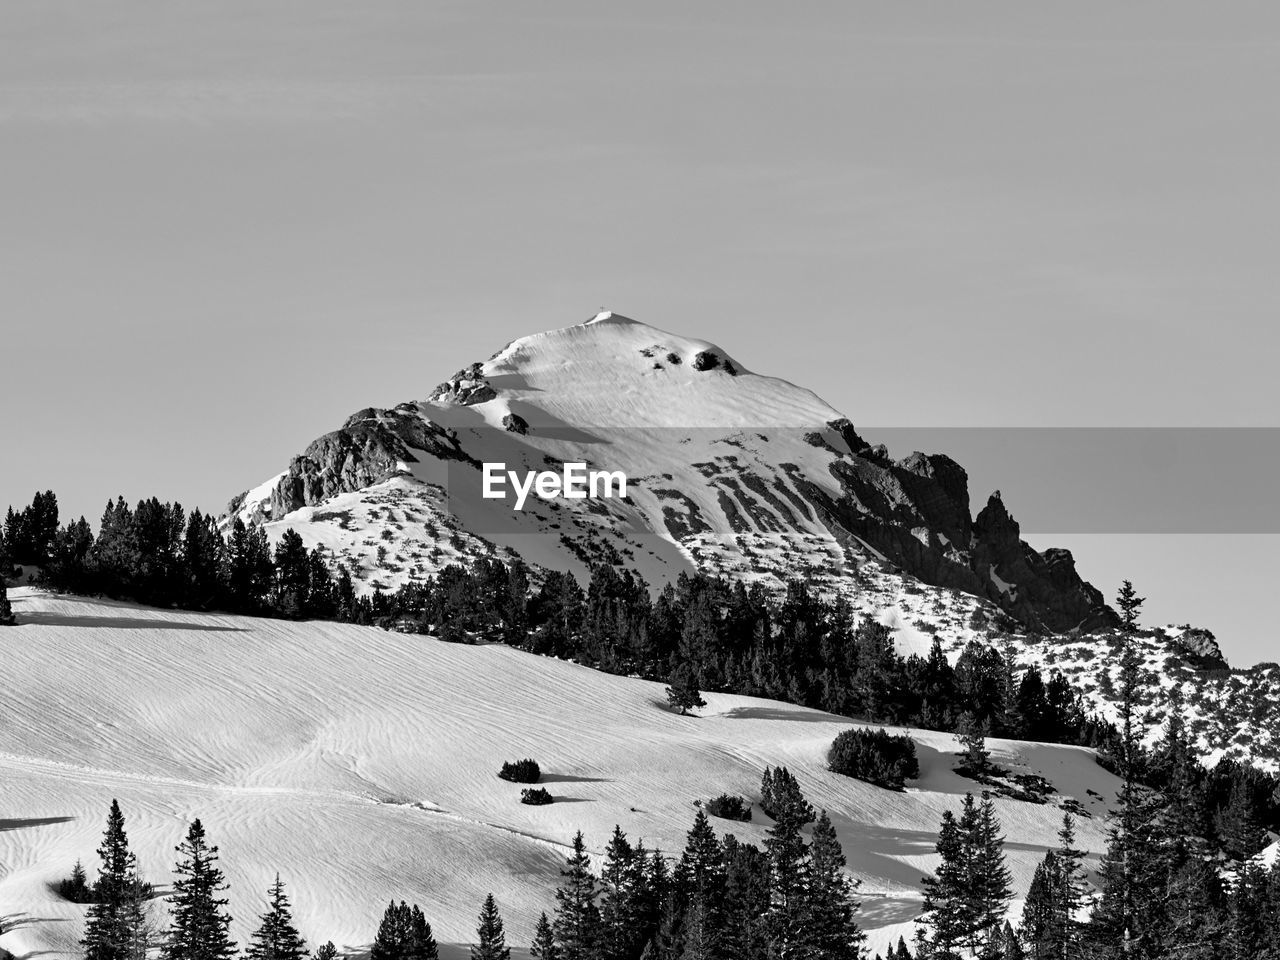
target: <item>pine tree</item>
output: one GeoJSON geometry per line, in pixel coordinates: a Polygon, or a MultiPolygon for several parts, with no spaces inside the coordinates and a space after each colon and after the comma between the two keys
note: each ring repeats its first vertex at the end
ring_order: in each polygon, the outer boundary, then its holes
{"type": "Polygon", "coordinates": [[[1217,960],[1222,943],[1230,927],[1223,896],[1221,879],[1213,866],[1198,858],[1185,861],[1174,869],[1161,896],[1165,904],[1159,929],[1152,932],[1148,956],[1174,956],[1191,960],[1217,960]]]}
{"type": "Polygon", "coordinates": [[[1134,634],[1138,629],[1140,609],[1145,602],[1145,598],[1139,597],[1131,581],[1126,579],[1122,583],[1116,598],[1116,603],[1120,610],[1122,630],[1127,634],[1134,634]]]}
{"type": "Polygon", "coordinates": [[[770,954],[780,960],[805,957],[808,951],[808,920],[810,868],[808,849],[801,832],[804,825],[811,817],[812,808],[801,798],[782,796],[786,788],[779,792],[779,769],[774,775],[774,798],[780,809],[774,810],[775,824],[769,829],[765,843],[765,850],[769,860],[769,887],[770,899],[766,922],[770,944],[770,954]]]}
{"type": "Polygon", "coordinates": [[[1258,863],[1245,865],[1240,873],[1230,895],[1225,941],[1226,949],[1222,956],[1227,960],[1251,960],[1268,956],[1267,950],[1272,949],[1280,956],[1280,898],[1275,896],[1280,885],[1280,866],[1273,867],[1269,872],[1258,863]]]}
{"type": "Polygon", "coordinates": [[[407,904],[402,901],[398,906],[393,899],[384,912],[370,950],[370,960],[406,960],[406,944],[408,939],[409,909],[407,904]]]}
{"type": "Polygon", "coordinates": [[[962,762],[959,769],[963,773],[976,779],[987,777],[992,771],[990,755],[986,747],[986,738],[991,730],[988,721],[980,721],[971,713],[966,712],[959,720],[957,738],[962,748],[962,762]]]}
{"type": "Polygon", "coordinates": [[[725,956],[734,960],[765,960],[769,944],[767,921],[769,905],[768,872],[768,857],[756,846],[739,842],[733,836],[725,836],[723,843],[725,870],[722,949],[725,956]]]}
{"type": "Polygon", "coordinates": [[[269,906],[267,913],[261,915],[261,925],[252,936],[244,955],[250,960],[302,960],[307,954],[305,943],[293,923],[290,903],[278,874],[268,892],[269,906]]]}
{"type": "Polygon", "coordinates": [[[533,960],[559,960],[560,956],[556,944],[552,927],[545,912],[539,917],[530,951],[530,955],[533,960]]]}
{"type": "Polygon", "coordinates": [[[688,662],[682,662],[671,673],[666,694],[671,707],[679,711],[681,715],[687,715],[688,711],[706,706],[699,689],[694,669],[688,662]]]}
{"type": "Polygon", "coordinates": [[[699,809],[687,838],[686,847],[677,869],[677,881],[686,900],[682,928],[683,941],[682,960],[715,960],[720,957],[724,923],[723,904],[725,873],[722,849],[705,812],[699,809]]]}
{"type": "Polygon", "coordinates": [[[1102,897],[1092,916],[1090,935],[1095,950],[1107,955],[1117,953],[1126,958],[1155,956],[1152,934],[1160,928],[1160,904],[1155,891],[1161,859],[1153,829],[1158,809],[1157,799],[1139,783],[1141,754],[1136,720],[1140,694],[1141,663],[1130,634],[1126,631],[1122,645],[1119,694],[1121,723],[1120,763],[1122,780],[1118,806],[1109,835],[1108,848],[1100,867],[1102,897]]]}
{"type": "Polygon", "coordinates": [[[1060,875],[1060,891],[1059,896],[1062,949],[1059,955],[1062,960],[1078,960],[1081,956],[1081,926],[1080,915],[1086,894],[1085,877],[1083,867],[1084,851],[1075,847],[1075,833],[1074,820],[1070,812],[1064,812],[1062,824],[1058,834],[1059,848],[1055,851],[1060,875]]]}
{"type": "Polygon", "coordinates": [[[218,866],[218,848],[207,844],[204,827],[198,818],[191,825],[185,841],[176,848],[180,857],[174,869],[179,878],[174,882],[171,898],[171,922],[165,946],[165,960],[226,960],[234,955],[235,949],[227,934],[232,919],[225,911],[227,900],[218,896],[227,889],[222,872],[218,866]]]}
{"type": "Polygon", "coordinates": [[[1252,786],[1248,780],[1236,779],[1232,784],[1227,804],[1219,818],[1219,827],[1225,849],[1229,856],[1242,860],[1250,858],[1265,846],[1267,833],[1259,821],[1254,803],[1252,786]]]}
{"type": "Polygon", "coordinates": [[[1006,922],[995,953],[996,960],[1026,960],[1027,954],[1024,950],[1017,934],[1010,923],[1006,922]]]}
{"type": "Polygon", "coordinates": [[[644,905],[647,855],[642,846],[634,849],[620,828],[616,826],[605,852],[605,859],[600,879],[603,892],[603,903],[601,909],[601,938],[600,947],[605,960],[632,960],[650,932],[647,928],[644,905]]]}
{"type": "Polygon", "coordinates": [[[424,913],[416,903],[410,907],[407,928],[408,934],[405,949],[406,960],[439,960],[438,945],[434,937],[431,926],[427,921],[424,913]]]}
{"type": "Polygon", "coordinates": [[[597,890],[595,877],[591,873],[583,836],[579,830],[573,841],[572,852],[561,872],[562,882],[556,893],[557,906],[554,929],[560,960],[594,960],[599,938],[600,916],[595,902],[597,890]]]}
{"type": "Polygon", "coordinates": [[[1021,937],[1027,943],[1030,960],[1061,960],[1064,948],[1060,919],[1064,911],[1060,898],[1065,887],[1062,868],[1056,852],[1051,850],[1045,856],[1036,869],[1027,895],[1022,914],[1021,937]]]}
{"type": "Polygon", "coordinates": [[[921,932],[920,943],[927,956],[952,957],[963,947],[971,956],[991,952],[997,946],[1011,896],[1009,872],[1004,863],[1003,844],[993,802],[986,797],[978,804],[972,794],[966,794],[958,820],[950,811],[944,811],[936,849],[942,859],[933,876],[924,878],[924,923],[928,929],[921,932]]]}
{"type": "Polygon", "coordinates": [[[83,945],[86,960],[138,960],[150,945],[151,933],[145,914],[145,889],[138,875],[135,857],[129,848],[124,818],[117,801],[112,800],[103,841],[98,850],[100,864],[97,881],[94,886],[94,900],[88,911],[83,945]]]}
{"type": "Polygon", "coordinates": [[[510,950],[505,943],[504,926],[492,893],[486,896],[479,918],[477,929],[478,943],[471,948],[471,960],[510,960],[510,950]]]}
{"type": "Polygon", "coordinates": [[[332,941],[327,941],[315,950],[312,956],[314,960],[337,960],[337,951],[335,946],[332,941]]]}
{"type": "Polygon", "coordinates": [[[11,603],[7,595],[7,588],[4,582],[4,574],[0,572],[0,626],[11,626],[16,623],[16,619],[13,613],[11,603]]]}
{"type": "Polygon", "coordinates": [[[854,918],[858,905],[853,894],[853,887],[845,873],[846,861],[836,832],[825,810],[819,816],[812,831],[808,920],[810,941],[821,960],[859,960],[862,954],[861,945],[865,939],[854,918]]]}
{"type": "Polygon", "coordinates": [[[952,812],[948,810],[943,812],[939,835],[934,848],[941,859],[933,875],[922,879],[924,898],[922,909],[924,926],[921,931],[919,939],[924,947],[938,957],[948,958],[953,957],[974,923],[969,904],[967,887],[969,876],[966,847],[959,823],[952,812]]]}
{"type": "Polygon", "coordinates": [[[86,903],[90,902],[92,895],[88,882],[87,874],[81,861],[77,860],[74,865],[70,878],[62,883],[60,890],[63,896],[75,903],[86,903]]]}
{"type": "Polygon", "coordinates": [[[370,960],[438,960],[438,947],[429,924],[420,908],[416,904],[412,906],[403,901],[398,904],[392,901],[385,910],[370,952],[370,960]]]}
{"type": "MultiPolygon", "coordinates": [[[[968,841],[972,851],[971,860],[970,894],[973,901],[973,912],[976,920],[975,943],[985,949],[989,949],[999,935],[1011,897],[1011,875],[1005,864],[1002,836],[993,801],[985,796],[977,808],[968,841]]],[[[966,825],[968,812],[967,808],[961,819],[962,828],[966,825]]]]}

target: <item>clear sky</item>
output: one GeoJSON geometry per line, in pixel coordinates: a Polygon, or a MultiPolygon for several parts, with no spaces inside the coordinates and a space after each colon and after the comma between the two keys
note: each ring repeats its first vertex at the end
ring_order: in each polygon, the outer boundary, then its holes
{"type": "MultiPolygon", "coordinates": [[[[1279,10],[1273,2],[871,3],[476,3],[185,0],[181,2],[5,0],[0,15],[0,505],[52,486],[67,509],[97,518],[108,495],[154,495],[216,510],[356,409],[422,397],[442,378],[517,336],[582,320],[604,306],[659,326],[717,341],[750,367],[810,386],[861,426],[1276,426],[1280,234],[1279,10]]],[[[1151,619],[1200,622],[1214,629],[1237,660],[1278,659],[1270,598],[1278,570],[1275,536],[1072,536],[1082,570],[1110,594],[1122,569],[1149,595],[1151,619]]],[[[1054,493],[1000,484],[1015,514],[1054,493]]]]}

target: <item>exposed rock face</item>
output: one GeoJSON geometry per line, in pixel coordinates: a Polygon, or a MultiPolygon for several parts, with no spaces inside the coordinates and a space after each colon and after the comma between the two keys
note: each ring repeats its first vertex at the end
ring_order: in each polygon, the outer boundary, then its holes
{"type": "Polygon", "coordinates": [[[453,375],[450,379],[436,387],[428,399],[434,402],[447,402],[462,405],[471,405],[488,401],[496,397],[497,393],[481,372],[482,364],[477,362],[453,375]]]}
{"type": "Polygon", "coordinates": [[[1054,548],[1042,555],[1020,540],[1020,529],[996,492],[975,519],[970,519],[966,471],[947,456],[915,453],[899,462],[890,461],[881,449],[865,447],[858,455],[835,460],[830,468],[841,484],[842,496],[833,499],[816,486],[793,474],[834,534],[851,533],[909,573],[930,584],[985,597],[1031,628],[1055,632],[1112,627],[1117,621],[1100,592],[1079,577],[1069,551],[1054,548]]]}
{"type": "Polygon", "coordinates": [[[1180,631],[1169,636],[1170,645],[1176,650],[1201,662],[1206,666],[1226,668],[1227,663],[1213,633],[1206,629],[1192,627],[1186,624],[1180,631]]]}
{"type": "MultiPolygon", "coordinates": [[[[400,472],[404,464],[417,462],[416,450],[440,459],[474,462],[458,447],[457,441],[448,431],[422,418],[411,403],[391,410],[367,408],[351,416],[342,427],[313,441],[302,454],[293,458],[287,471],[277,482],[268,499],[256,506],[250,520],[255,522],[280,517],[301,507],[316,504],[330,497],[374,485],[400,472]]],[[[242,495],[229,503],[228,514],[236,514],[244,504],[242,495]]]]}
{"type": "Polygon", "coordinates": [[[503,427],[509,432],[515,433],[526,436],[529,430],[529,425],[525,419],[517,414],[509,413],[504,416],[502,420],[503,427]]]}

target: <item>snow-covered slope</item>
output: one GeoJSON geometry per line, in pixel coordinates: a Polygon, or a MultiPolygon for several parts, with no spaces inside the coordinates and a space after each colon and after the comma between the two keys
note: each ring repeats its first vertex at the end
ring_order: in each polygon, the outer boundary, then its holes
{"type": "MultiPolygon", "coordinates": [[[[495,892],[514,944],[526,944],[539,911],[549,910],[566,846],[578,828],[598,855],[614,825],[667,851],[679,851],[699,800],[730,791],[755,800],[765,765],[787,765],[815,804],[830,810],[865,901],[860,917],[875,949],[906,933],[919,909],[918,878],[932,868],[935,824],[974,785],[952,773],[953,737],[914,730],[923,776],[902,794],[825,772],[824,752],[847,720],[776,702],[714,694],[698,719],[667,712],[661,687],[495,646],[461,646],[369,628],[184,613],[47,595],[24,588],[12,591],[22,625],[6,632],[6,701],[0,743],[0,911],[8,918],[0,945],[20,956],[74,954],[84,909],[59,900],[47,888],[79,859],[91,863],[111,797],[119,797],[142,868],[160,886],[169,882],[174,849],[191,817],[201,816],[228,869],[236,935],[242,942],[277,869],[290,887],[305,936],[351,948],[368,945],[384,904],[392,897],[420,902],[443,942],[466,943],[484,893],[495,892]],[[547,807],[522,806],[517,787],[494,776],[502,761],[526,756],[539,760],[557,802],[547,807]]],[[[999,763],[1047,777],[1059,791],[1048,805],[997,799],[1016,887],[1024,891],[1062,816],[1057,804],[1071,796],[1093,815],[1080,821],[1080,842],[1095,854],[1103,848],[1103,815],[1117,785],[1086,749],[991,740],[999,763]]],[[[716,828],[758,842],[768,824],[757,808],[754,824],[715,822],[716,828]]]]}

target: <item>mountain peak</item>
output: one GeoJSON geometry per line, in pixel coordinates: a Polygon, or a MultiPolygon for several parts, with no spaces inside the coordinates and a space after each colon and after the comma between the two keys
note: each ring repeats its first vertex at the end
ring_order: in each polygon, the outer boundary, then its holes
{"type": "Polygon", "coordinates": [[[614,312],[610,310],[603,310],[582,325],[587,326],[606,323],[627,324],[631,325],[638,324],[638,321],[614,312]]]}

